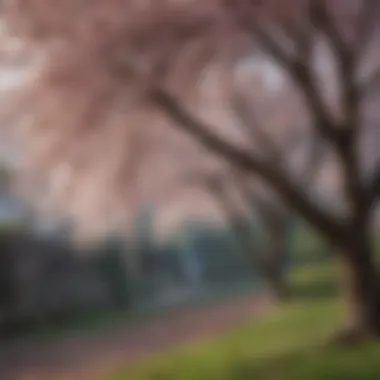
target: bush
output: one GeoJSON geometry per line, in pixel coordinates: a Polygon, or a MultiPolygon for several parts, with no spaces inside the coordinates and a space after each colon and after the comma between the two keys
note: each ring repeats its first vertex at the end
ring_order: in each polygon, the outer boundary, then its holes
{"type": "Polygon", "coordinates": [[[125,258],[125,248],[123,244],[113,240],[106,243],[101,254],[97,260],[97,264],[100,275],[105,281],[108,287],[111,299],[112,305],[118,308],[128,308],[131,303],[131,290],[132,285],[129,280],[127,264],[125,258]]]}

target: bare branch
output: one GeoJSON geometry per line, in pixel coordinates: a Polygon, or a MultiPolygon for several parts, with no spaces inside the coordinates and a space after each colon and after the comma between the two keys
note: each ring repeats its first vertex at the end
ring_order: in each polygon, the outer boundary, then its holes
{"type": "Polygon", "coordinates": [[[312,7],[311,11],[312,15],[312,19],[316,27],[324,33],[327,38],[328,43],[330,44],[337,59],[339,77],[341,89],[343,110],[343,128],[340,128],[340,136],[338,136],[338,147],[342,145],[339,141],[343,138],[345,143],[352,143],[355,134],[357,130],[359,113],[360,99],[359,93],[356,81],[357,57],[355,49],[345,39],[342,31],[339,30],[339,25],[337,17],[333,15],[332,6],[327,6],[327,0],[311,0],[312,7]]]}
{"type": "Polygon", "coordinates": [[[336,152],[339,158],[344,175],[344,190],[347,196],[350,212],[356,216],[361,215],[358,219],[365,219],[367,212],[365,190],[361,183],[359,163],[355,154],[356,147],[357,135],[359,131],[360,119],[361,94],[356,80],[358,57],[354,48],[345,38],[342,30],[339,30],[339,21],[337,16],[333,14],[332,7],[329,7],[326,0],[316,1],[312,1],[312,19],[317,29],[324,33],[332,49],[336,59],[341,92],[341,100],[343,116],[342,122],[338,123],[337,133],[334,142],[336,146],[336,152]]]}
{"type": "Polygon", "coordinates": [[[169,94],[159,89],[155,89],[150,93],[150,98],[152,102],[181,128],[192,136],[200,143],[222,158],[227,159],[230,163],[244,171],[249,171],[255,173],[266,182],[271,185],[287,204],[294,208],[298,212],[313,223],[315,227],[329,237],[332,241],[337,242],[345,232],[344,225],[342,221],[316,205],[285,175],[278,170],[270,163],[265,162],[254,156],[250,153],[224,140],[211,132],[213,129],[194,118],[169,94]]]}
{"type": "Polygon", "coordinates": [[[379,162],[374,171],[374,172],[373,176],[370,182],[368,187],[367,194],[368,207],[371,208],[376,202],[380,197],[380,164],[379,162]]]}
{"type": "Polygon", "coordinates": [[[269,159],[278,164],[278,163],[282,162],[283,154],[280,147],[275,142],[264,130],[255,116],[252,108],[248,109],[248,107],[246,103],[239,94],[233,94],[231,101],[234,110],[240,121],[239,125],[241,125],[247,132],[252,140],[253,144],[261,143],[269,156],[269,159]]]}
{"type": "MultiPolygon", "coordinates": [[[[274,203],[267,202],[255,192],[254,188],[249,188],[243,175],[239,175],[235,170],[232,170],[233,177],[224,175],[220,173],[197,173],[191,177],[190,183],[203,186],[211,193],[223,212],[232,231],[238,239],[240,245],[248,260],[260,274],[273,286],[273,281],[277,278],[275,275],[277,267],[282,265],[283,254],[282,239],[278,240],[278,237],[285,231],[287,213],[280,207],[274,203]],[[229,192],[229,183],[233,181],[235,190],[238,190],[243,200],[248,207],[254,207],[259,214],[260,219],[270,235],[269,248],[264,250],[264,252],[257,252],[257,247],[252,239],[251,208],[247,213],[243,213],[239,208],[229,192]],[[281,243],[281,247],[277,246],[281,243]]],[[[189,183],[188,177],[186,183],[189,183]]]]}
{"type": "Polygon", "coordinates": [[[358,60],[362,58],[363,54],[367,48],[373,36],[376,29],[379,17],[380,3],[376,0],[363,0],[360,5],[361,5],[359,12],[358,19],[357,28],[357,32],[355,44],[355,52],[358,60]]]}
{"type": "Polygon", "coordinates": [[[246,176],[242,173],[235,170],[233,172],[234,176],[234,180],[239,191],[243,199],[244,199],[249,203],[254,204],[255,207],[264,223],[270,227],[278,223],[286,214],[285,207],[274,200],[268,201],[264,196],[259,194],[259,192],[255,186],[249,186],[246,180],[246,176]]]}
{"type": "Polygon", "coordinates": [[[377,91],[380,89],[380,68],[376,70],[366,78],[363,82],[358,85],[359,89],[359,92],[361,100],[363,101],[367,99],[377,91]]]}
{"type": "MultiPolygon", "coordinates": [[[[230,221],[234,221],[241,218],[241,213],[231,199],[227,189],[227,178],[223,178],[219,173],[211,174],[204,173],[203,175],[198,175],[198,182],[209,190],[219,202],[219,203],[225,214],[230,221]]],[[[250,228],[247,222],[244,226],[241,222],[238,227],[240,233],[242,233],[245,235],[249,232],[250,228]]],[[[233,225],[233,229],[235,229],[237,225],[233,225]]]]}
{"type": "Polygon", "coordinates": [[[312,41],[310,35],[306,34],[303,41],[299,41],[302,47],[295,56],[289,53],[277,42],[275,37],[271,35],[267,29],[259,19],[251,14],[245,15],[237,14],[238,21],[243,29],[262,47],[264,51],[274,58],[277,63],[289,74],[293,81],[301,90],[305,96],[306,104],[314,121],[315,127],[323,137],[324,137],[331,143],[336,144],[340,140],[340,135],[335,122],[333,118],[325,104],[316,82],[314,75],[310,58],[311,45],[312,41]]]}
{"type": "Polygon", "coordinates": [[[336,21],[332,13],[331,9],[326,0],[310,0],[310,9],[311,19],[316,28],[324,33],[335,52],[342,61],[344,61],[350,57],[351,53],[351,49],[348,43],[345,39],[342,33],[339,29],[336,21]]]}
{"type": "Polygon", "coordinates": [[[322,147],[320,143],[317,138],[314,138],[313,141],[309,157],[305,166],[303,174],[301,176],[302,180],[300,181],[306,185],[304,186],[310,186],[315,178],[318,172],[323,156],[322,147]]]}

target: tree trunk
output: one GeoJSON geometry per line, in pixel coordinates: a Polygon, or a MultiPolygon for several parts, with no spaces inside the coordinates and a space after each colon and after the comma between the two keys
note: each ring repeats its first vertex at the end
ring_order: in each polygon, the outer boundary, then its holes
{"type": "Polygon", "coordinates": [[[361,339],[376,336],[380,336],[380,303],[379,280],[371,249],[369,239],[352,235],[348,249],[341,256],[341,260],[345,277],[345,285],[346,299],[348,308],[347,331],[347,338],[357,338],[361,339]]]}
{"type": "Polygon", "coordinates": [[[291,296],[291,292],[289,284],[285,274],[282,270],[281,272],[272,270],[267,272],[265,278],[269,285],[271,289],[273,295],[276,301],[283,302],[289,300],[291,296]]]}
{"type": "Polygon", "coordinates": [[[264,258],[262,266],[264,277],[270,287],[275,298],[279,301],[285,301],[289,299],[291,295],[290,288],[287,277],[286,268],[286,260],[287,238],[286,223],[279,223],[276,225],[268,223],[268,232],[269,236],[268,249],[264,258]]]}

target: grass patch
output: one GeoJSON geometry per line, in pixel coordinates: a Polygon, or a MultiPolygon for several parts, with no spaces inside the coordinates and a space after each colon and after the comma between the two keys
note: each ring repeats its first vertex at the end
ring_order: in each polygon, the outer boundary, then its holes
{"type": "Polygon", "coordinates": [[[110,376],[108,380],[260,380],[318,380],[323,379],[374,380],[380,378],[380,345],[370,345],[356,349],[326,348],[324,343],[340,324],[342,319],[342,307],[337,296],[336,277],[336,267],[332,263],[305,267],[295,273],[293,279],[296,298],[292,303],[278,311],[215,341],[189,346],[174,352],[162,354],[149,363],[110,376]]]}

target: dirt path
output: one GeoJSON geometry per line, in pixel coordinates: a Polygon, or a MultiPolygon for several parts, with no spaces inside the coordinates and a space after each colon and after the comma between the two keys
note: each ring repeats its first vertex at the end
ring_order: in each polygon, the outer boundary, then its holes
{"type": "Polygon", "coordinates": [[[161,317],[152,322],[132,328],[117,329],[100,333],[93,337],[72,338],[42,346],[32,346],[19,348],[2,353],[0,360],[0,380],[105,380],[107,375],[116,368],[135,363],[157,353],[168,350],[174,346],[189,343],[220,334],[238,326],[242,323],[246,322],[253,316],[261,313],[269,307],[270,303],[268,299],[256,296],[245,296],[245,297],[218,305],[181,310],[168,316],[161,317]]]}

